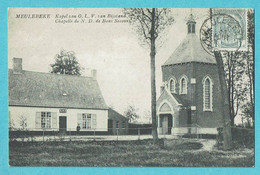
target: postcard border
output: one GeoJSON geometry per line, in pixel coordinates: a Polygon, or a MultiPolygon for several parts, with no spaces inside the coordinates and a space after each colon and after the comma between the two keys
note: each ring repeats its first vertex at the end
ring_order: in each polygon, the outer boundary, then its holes
{"type": "MultiPolygon", "coordinates": [[[[0,172],[6,174],[83,174],[125,174],[150,174],[148,175],[157,174],[192,174],[228,174],[232,173],[241,174],[255,174],[259,169],[258,158],[259,160],[259,141],[258,134],[260,131],[259,127],[255,129],[255,141],[256,145],[255,158],[255,168],[176,168],[137,168],[101,167],[97,168],[93,167],[81,167],[83,168],[75,167],[9,167],[8,164],[8,74],[8,55],[7,12],[9,7],[66,7],[91,8],[96,7],[101,8],[118,7],[152,7],[187,8],[207,8],[211,7],[218,8],[254,8],[256,13],[260,10],[258,0],[237,1],[239,2],[221,0],[217,1],[211,0],[206,1],[202,0],[192,0],[194,1],[184,0],[165,1],[157,0],[130,0],[126,1],[112,0],[109,1],[105,0],[100,0],[83,2],[82,0],[55,0],[57,1],[49,0],[37,0],[33,1],[29,0],[10,0],[8,1],[0,0],[0,51],[1,55],[0,68],[0,85],[1,89],[0,94],[0,111],[2,119],[0,123],[0,138],[2,138],[0,145],[0,172]]],[[[256,36],[255,51],[256,55],[259,55],[260,49],[257,49],[260,43],[259,36],[259,30],[258,15],[255,18],[255,38],[256,36]]],[[[257,91],[255,97],[256,101],[255,114],[259,114],[259,104],[260,95],[257,91]]],[[[255,70],[255,80],[256,85],[259,84],[260,79],[260,69],[256,69],[255,70]]],[[[255,67],[260,68],[260,62],[258,56],[256,56],[255,67]]],[[[256,116],[255,125],[258,126],[260,119],[256,116]]]]}

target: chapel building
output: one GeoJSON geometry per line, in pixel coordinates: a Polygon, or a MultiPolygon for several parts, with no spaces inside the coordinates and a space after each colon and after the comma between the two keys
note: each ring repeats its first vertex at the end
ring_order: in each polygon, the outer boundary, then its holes
{"type": "Polygon", "coordinates": [[[202,134],[217,134],[217,128],[221,126],[221,117],[220,80],[219,81],[218,70],[215,57],[209,54],[204,50],[196,33],[196,21],[191,13],[187,22],[187,33],[186,37],[168,59],[162,66],[162,75],[163,85],[161,88],[161,94],[157,101],[157,116],[158,130],[159,134],[190,133],[200,132],[202,134]]]}

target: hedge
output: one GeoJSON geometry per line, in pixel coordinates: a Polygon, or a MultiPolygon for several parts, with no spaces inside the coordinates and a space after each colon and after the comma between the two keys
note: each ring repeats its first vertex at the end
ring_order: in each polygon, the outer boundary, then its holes
{"type": "MultiPolygon", "coordinates": [[[[254,136],[254,129],[245,128],[237,127],[231,127],[232,139],[234,146],[234,148],[246,147],[247,148],[254,148],[255,141],[254,136]]],[[[217,138],[218,146],[222,146],[223,142],[223,128],[218,128],[218,134],[217,138]]]]}

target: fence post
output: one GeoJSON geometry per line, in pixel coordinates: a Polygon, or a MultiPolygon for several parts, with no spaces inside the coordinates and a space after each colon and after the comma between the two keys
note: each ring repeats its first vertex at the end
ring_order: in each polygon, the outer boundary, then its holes
{"type": "Polygon", "coordinates": [[[198,128],[196,125],[196,131],[197,139],[199,139],[198,128]]]}
{"type": "Polygon", "coordinates": [[[94,129],[94,142],[95,140],[95,127],[94,129]]]}
{"type": "Polygon", "coordinates": [[[140,128],[138,128],[138,140],[140,140],[140,128]]]}
{"type": "Polygon", "coordinates": [[[71,140],[71,128],[69,128],[70,138],[70,142],[71,140]]]}
{"type": "Polygon", "coordinates": [[[53,129],[53,133],[54,139],[53,141],[55,141],[55,129],[53,129]]]}
{"type": "Polygon", "coordinates": [[[117,142],[118,140],[118,128],[116,128],[117,132],[117,142]]]}
{"type": "Polygon", "coordinates": [[[45,128],[43,128],[43,144],[44,142],[44,134],[45,128]]]}
{"type": "MultiPolygon", "coordinates": [[[[150,130],[151,128],[151,135],[153,138],[153,131],[151,126],[150,130]]],[[[157,128],[158,134],[159,137],[159,130],[157,128]]]]}

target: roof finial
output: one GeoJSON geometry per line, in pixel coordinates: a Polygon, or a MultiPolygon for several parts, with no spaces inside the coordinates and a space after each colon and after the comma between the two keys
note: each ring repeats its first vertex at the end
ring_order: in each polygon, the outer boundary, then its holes
{"type": "Polygon", "coordinates": [[[195,26],[196,22],[192,13],[192,9],[190,9],[190,14],[188,18],[187,23],[186,22],[188,29],[188,34],[191,33],[195,33],[195,26]]]}
{"type": "Polygon", "coordinates": [[[192,9],[190,9],[190,14],[187,19],[187,23],[196,23],[195,18],[193,14],[192,9]]]}

